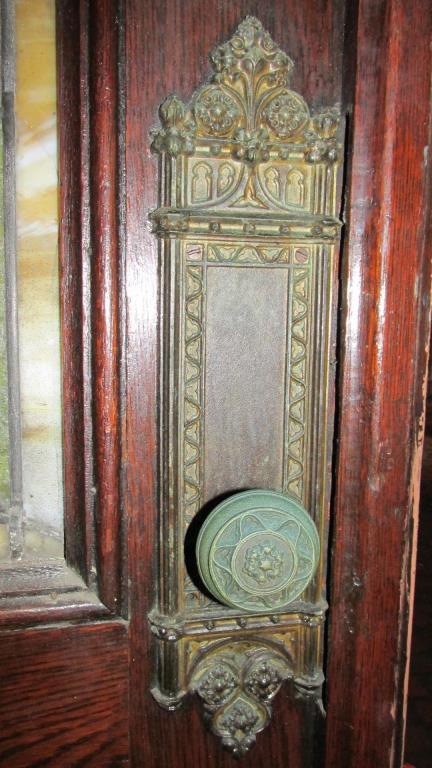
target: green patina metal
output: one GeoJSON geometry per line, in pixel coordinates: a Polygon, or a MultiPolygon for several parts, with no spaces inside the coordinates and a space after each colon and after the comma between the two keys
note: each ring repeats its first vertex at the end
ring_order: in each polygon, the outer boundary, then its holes
{"type": "Polygon", "coordinates": [[[276,492],[256,490],[236,494],[218,505],[209,516],[201,529],[197,544],[197,559],[201,576],[206,586],[216,599],[223,604],[252,612],[284,609],[302,594],[312,579],[319,561],[319,537],[315,525],[306,510],[292,498],[276,492]]]}

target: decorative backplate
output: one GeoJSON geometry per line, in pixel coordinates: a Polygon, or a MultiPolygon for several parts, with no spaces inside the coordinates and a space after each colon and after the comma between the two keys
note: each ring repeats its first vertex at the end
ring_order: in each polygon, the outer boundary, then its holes
{"type": "MultiPolygon", "coordinates": [[[[341,223],[336,219],[339,111],[335,106],[311,113],[304,99],[288,87],[292,63],[254,17],[245,18],[230,41],[218,47],[211,57],[214,74],[187,105],[173,94],[160,106],[161,127],[153,132],[152,147],[160,156],[160,207],[150,215],[160,245],[162,325],[161,346],[160,475],[161,479],[159,564],[157,602],[149,618],[158,643],[157,679],[152,693],[165,708],[174,709],[188,691],[198,691],[213,730],[236,755],[244,753],[270,718],[270,701],[280,684],[272,683],[267,696],[248,683],[262,663],[262,681],[289,678],[319,694],[322,662],[321,627],[325,612],[325,575],[332,404],[329,396],[334,260],[341,223]],[[238,599],[226,584],[219,597],[232,606],[222,605],[201,579],[194,553],[200,526],[219,502],[237,492],[259,488],[289,496],[313,522],[313,532],[304,530],[306,562],[296,561],[292,540],[267,513],[262,520],[271,552],[263,552],[257,539],[243,546],[243,530],[236,544],[236,566],[244,596],[238,599]],[[284,570],[299,574],[298,588],[290,589],[284,570]],[[226,698],[209,692],[226,687],[226,698]],[[305,566],[319,557],[316,571],[305,566]]],[[[220,563],[221,548],[215,539],[213,569],[220,563]]]]}

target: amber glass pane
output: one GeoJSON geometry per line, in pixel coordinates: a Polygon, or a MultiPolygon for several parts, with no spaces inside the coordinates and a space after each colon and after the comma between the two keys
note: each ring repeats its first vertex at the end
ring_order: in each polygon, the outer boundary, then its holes
{"type": "MultiPolygon", "coordinates": [[[[9,401],[9,412],[16,415],[20,425],[19,440],[11,441],[9,454],[10,466],[20,461],[19,488],[14,487],[12,508],[4,513],[4,524],[9,536],[9,547],[0,548],[0,557],[29,558],[63,555],[63,516],[60,355],[57,181],[55,14],[55,0],[15,0],[15,49],[8,64],[15,72],[15,101],[9,118],[14,122],[15,140],[12,149],[15,163],[16,219],[14,238],[6,238],[8,254],[16,241],[15,265],[6,257],[6,271],[13,269],[16,276],[17,321],[19,364],[15,372],[10,365],[9,378],[19,395],[14,409],[9,401]]],[[[7,507],[7,419],[5,356],[0,334],[0,405],[2,409],[0,419],[0,499],[6,499],[2,506],[7,507]]],[[[11,341],[10,324],[13,320],[8,314],[2,323],[2,333],[11,341]]]]}

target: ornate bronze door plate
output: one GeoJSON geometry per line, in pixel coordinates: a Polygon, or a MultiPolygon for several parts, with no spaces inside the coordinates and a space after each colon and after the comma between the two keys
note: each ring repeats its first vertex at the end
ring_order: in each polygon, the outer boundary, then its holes
{"type": "Polygon", "coordinates": [[[293,62],[280,50],[256,18],[245,18],[231,40],[212,53],[213,77],[186,106],[177,96],[169,96],[160,108],[162,127],[154,132],[152,148],[160,155],[160,207],[150,216],[160,243],[162,327],[161,339],[160,530],[157,604],[148,619],[157,641],[155,699],[168,710],[178,708],[187,692],[197,692],[214,731],[236,756],[246,752],[269,721],[271,701],[286,678],[320,700],[322,680],[322,627],[326,609],[325,590],[333,403],[331,365],[333,339],[335,255],[341,224],[337,217],[337,170],[341,153],[338,109],[333,106],[311,114],[305,100],[287,86],[293,62]]]}

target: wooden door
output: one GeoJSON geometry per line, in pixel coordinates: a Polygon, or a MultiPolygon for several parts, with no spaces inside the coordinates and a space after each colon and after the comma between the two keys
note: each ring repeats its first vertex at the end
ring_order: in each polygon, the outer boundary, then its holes
{"type": "Polygon", "coordinates": [[[187,102],[210,73],[208,53],[229,39],[244,17],[253,14],[295,63],[291,84],[315,111],[339,103],[348,121],[340,214],[344,222],[340,257],[336,357],[336,426],[332,464],[325,475],[331,491],[329,569],[327,577],[328,616],[325,627],[325,716],[318,697],[285,684],[274,699],[272,719],[241,762],[246,766],[393,768],[402,765],[404,714],[415,555],[415,539],[429,325],[430,263],[428,259],[429,147],[432,12],[426,0],[273,2],[197,0],[57,1],[61,288],[63,365],[65,564],[52,569],[48,561],[36,569],[23,562],[3,570],[0,655],[2,664],[0,764],[7,766],[230,766],[235,759],[206,728],[195,696],[174,713],[161,708],[150,693],[156,681],[155,640],[147,620],[155,600],[160,491],[160,316],[158,243],[149,223],[149,213],[158,206],[158,164],[150,148],[150,131],[158,126],[158,108],[168,94],[175,93],[187,102]]]}

